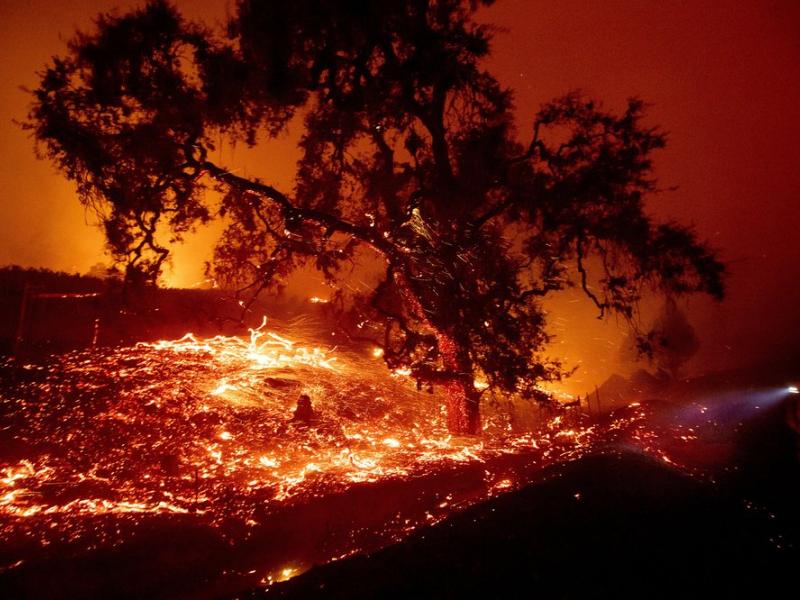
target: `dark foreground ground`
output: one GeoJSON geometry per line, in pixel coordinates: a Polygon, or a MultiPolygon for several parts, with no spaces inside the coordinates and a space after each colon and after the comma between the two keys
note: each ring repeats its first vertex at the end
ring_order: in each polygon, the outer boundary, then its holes
{"type": "Polygon", "coordinates": [[[618,448],[547,470],[540,482],[472,508],[371,556],[360,556],[319,567],[270,589],[250,591],[236,597],[326,598],[605,597],[707,597],[796,598],[800,592],[800,553],[797,546],[800,471],[793,456],[791,435],[782,427],[778,408],[740,432],[738,444],[744,459],[713,482],[692,479],[650,458],[618,448]]]}

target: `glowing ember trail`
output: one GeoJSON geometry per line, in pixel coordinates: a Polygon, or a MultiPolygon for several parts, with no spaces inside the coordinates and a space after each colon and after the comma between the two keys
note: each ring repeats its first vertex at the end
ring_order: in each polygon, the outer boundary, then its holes
{"type": "MultiPolygon", "coordinates": [[[[545,464],[582,455],[595,444],[625,437],[657,455],[654,438],[643,426],[644,410],[636,406],[606,425],[590,424],[565,412],[526,432],[511,426],[507,415],[487,409],[482,437],[454,439],[448,434],[441,399],[416,391],[403,374],[390,376],[376,352],[369,348],[359,352],[313,346],[308,323],[298,319],[283,330],[258,327],[246,338],[220,336],[201,340],[190,333],[177,340],[54,355],[43,362],[16,367],[5,363],[0,399],[0,530],[9,547],[3,554],[0,573],[55,550],[72,554],[121,545],[147,519],[179,519],[218,531],[221,537],[242,547],[237,574],[248,584],[266,584],[296,575],[315,562],[333,560],[399,540],[419,526],[437,522],[455,510],[529,482],[545,464]],[[287,510],[363,490],[379,490],[388,485],[386,507],[335,526],[326,520],[324,540],[313,547],[290,541],[266,553],[253,551],[260,531],[287,510]],[[313,403],[313,419],[292,419],[299,394],[307,394],[313,403]]],[[[298,518],[305,537],[313,537],[314,522],[298,518]]]]}

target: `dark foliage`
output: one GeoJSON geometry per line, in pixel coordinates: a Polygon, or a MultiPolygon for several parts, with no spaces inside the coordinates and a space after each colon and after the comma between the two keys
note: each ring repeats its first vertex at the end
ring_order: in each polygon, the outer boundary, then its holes
{"type": "Polygon", "coordinates": [[[109,281],[90,275],[71,274],[49,270],[44,268],[27,268],[14,265],[0,267],[0,288],[6,294],[21,295],[27,285],[33,289],[62,293],[82,293],[103,292],[109,287],[109,281]]]}

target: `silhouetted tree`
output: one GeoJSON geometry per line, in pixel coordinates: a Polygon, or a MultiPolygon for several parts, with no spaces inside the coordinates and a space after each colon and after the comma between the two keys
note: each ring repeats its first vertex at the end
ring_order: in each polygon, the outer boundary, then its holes
{"type": "Polygon", "coordinates": [[[620,348],[620,360],[634,362],[646,360],[665,376],[677,379],[683,366],[699,351],[700,343],[693,327],[673,296],[667,296],[659,314],[648,328],[631,330],[620,348]]]}
{"type": "Polygon", "coordinates": [[[700,346],[695,330],[689,322],[685,314],[678,306],[674,298],[668,297],[665,302],[660,315],[656,321],[651,335],[652,357],[653,363],[661,370],[669,374],[673,379],[677,379],[684,364],[696,354],[700,346]]]}
{"type": "Polygon", "coordinates": [[[687,227],[653,223],[643,212],[644,197],[654,189],[650,154],[665,145],[664,134],[642,124],[643,102],[634,99],[617,115],[575,92],[541,107],[521,144],[514,128],[512,94],[480,65],[489,52],[492,28],[473,22],[478,0],[385,0],[380,2],[293,0],[240,0],[224,36],[183,19],[171,5],[157,1],[123,16],[100,16],[94,33],[77,35],[65,57],[56,58],[42,75],[28,123],[45,152],[76,185],[83,201],[102,210],[109,248],[129,269],[155,279],[169,252],[156,233],[159,227],[177,240],[198,223],[222,216],[227,225],[210,268],[220,281],[262,290],[304,263],[312,263],[334,282],[352,261],[381,261],[386,269],[374,292],[356,300],[355,309],[364,316],[360,336],[381,346],[389,368],[407,367],[419,383],[446,387],[448,424],[455,433],[479,431],[479,378],[492,390],[536,397],[539,383],[560,377],[561,366],[540,356],[548,337],[540,299],[569,285],[579,285],[604,316],[612,312],[634,322],[636,304],[646,288],[676,294],[701,291],[720,298],[723,266],[687,227]],[[294,190],[279,190],[267,180],[236,173],[211,158],[216,139],[268,145],[295,116],[304,122],[294,190]],[[210,187],[222,193],[221,207],[215,209],[205,193],[210,187]]]}

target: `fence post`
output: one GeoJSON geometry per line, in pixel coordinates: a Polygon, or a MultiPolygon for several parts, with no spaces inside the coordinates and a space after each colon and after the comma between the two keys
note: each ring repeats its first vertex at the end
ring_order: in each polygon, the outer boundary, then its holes
{"type": "Polygon", "coordinates": [[[595,387],[596,395],[596,399],[597,411],[599,417],[601,414],[601,407],[599,390],[597,385],[595,387]]]}
{"type": "Polygon", "coordinates": [[[17,327],[12,354],[15,359],[18,359],[24,337],[24,330],[28,307],[28,303],[30,295],[30,283],[26,281],[24,286],[18,319],[17,327]]]}

